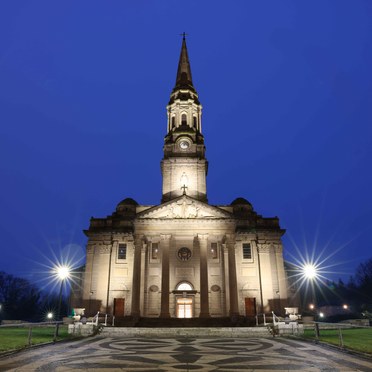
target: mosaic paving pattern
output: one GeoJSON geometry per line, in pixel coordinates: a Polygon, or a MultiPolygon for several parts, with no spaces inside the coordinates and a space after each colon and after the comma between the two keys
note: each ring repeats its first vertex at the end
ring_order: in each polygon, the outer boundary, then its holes
{"type": "Polygon", "coordinates": [[[118,338],[93,338],[86,340],[70,343],[51,345],[22,352],[6,358],[0,359],[0,371],[88,371],[92,370],[129,371],[240,371],[372,371],[372,360],[365,359],[306,343],[284,339],[198,339],[190,338],[162,339],[132,338],[128,339],[118,338]]]}

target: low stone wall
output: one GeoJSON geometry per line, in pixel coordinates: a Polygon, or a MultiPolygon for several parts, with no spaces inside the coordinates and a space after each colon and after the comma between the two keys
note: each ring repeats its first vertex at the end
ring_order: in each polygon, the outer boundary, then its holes
{"type": "Polygon", "coordinates": [[[12,325],[27,324],[31,322],[20,320],[2,320],[0,323],[3,325],[12,325]]]}
{"type": "Polygon", "coordinates": [[[295,322],[290,322],[292,323],[286,324],[279,323],[278,328],[278,334],[281,335],[295,335],[295,336],[299,335],[303,335],[304,331],[304,326],[295,322]]]}
{"type": "Polygon", "coordinates": [[[68,327],[68,334],[69,334],[86,337],[87,336],[93,335],[95,332],[95,326],[92,324],[88,324],[77,323],[73,324],[69,324],[68,327]]]}
{"type": "Polygon", "coordinates": [[[215,328],[209,327],[187,328],[142,328],[132,327],[128,328],[124,327],[104,327],[99,335],[109,337],[140,337],[163,338],[168,337],[172,338],[177,337],[217,337],[238,338],[261,337],[272,337],[267,327],[223,327],[215,328]]]}
{"type": "Polygon", "coordinates": [[[349,320],[345,320],[340,322],[340,323],[353,325],[354,326],[370,326],[370,320],[368,319],[351,319],[349,320]]]}

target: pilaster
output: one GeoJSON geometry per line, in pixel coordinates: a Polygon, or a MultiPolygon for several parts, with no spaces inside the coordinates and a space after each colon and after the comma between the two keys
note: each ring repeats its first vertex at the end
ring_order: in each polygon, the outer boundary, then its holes
{"type": "Polygon", "coordinates": [[[137,319],[140,315],[140,299],[141,277],[141,259],[142,241],[142,237],[136,237],[134,245],[133,273],[132,296],[132,316],[137,319]]]}
{"type": "Polygon", "coordinates": [[[235,245],[235,240],[233,235],[228,235],[226,243],[228,251],[228,255],[229,277],[229,282],[230,304],[230,316],[233,317],[239,315],[238,298],[237,284],[236,269],[235,245]]]}
{"type": "Polygon", "coordinates": [[[223,252],[223,259],[224,275],[224,279],[225,299],[225,314],[229,314],[230,310],[230,299],[229,278],[229,262],[227,245],[225,244],[221,244],[223,252]]]}
{"type": "Polygon", "coordinates": [[[141,254],[140,273],[140,315],[144,315],[145,314],[144,307],[144,301],[145,287],[144,289],[145,281],[145,269],[146,257],[147,243],[143,243],[141,249],[141,254]]]}
{"type": "Polygon", "coordinates": [[[208,289],[209,291],[208,282],[208,269],[207,252],[208,238],[208,234],[198,234],[198,239],[200,250],[200,315],[198,315],[202,318],[210,317],[209,308],[209,302],[208,289]]]}
{"type": "Polygon", "coordinates": [[[169,292],[170,294],[169,287],[169,254],[171,234],[161,234],[161,239],[160,246],[162,254],[162,268],[161,291],[161,307],[160,318],[170,318],[169,305],[169,292]]]}

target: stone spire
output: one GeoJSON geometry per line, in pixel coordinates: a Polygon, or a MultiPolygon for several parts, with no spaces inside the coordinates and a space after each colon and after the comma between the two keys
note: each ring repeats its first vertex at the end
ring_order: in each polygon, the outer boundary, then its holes
{"type": "Polygon", "coordinates": [[[208,163],[205,157],[205,151],[204,138],[202,134],[201,125],[202,106],[199,101],[197,93],[193,85],[190,64],[186,45],[185,34],[183,34],[182,46],[179,60],[175,87],[171,94],[169,102],[167,106],[167,133],[164,140],[164,156],[161,163],[161,167],[163,179],[162,202],[168,201],[186,194],[187,189],[187,196],[203,201],[207,201],[206,190],[206,178],[208,163]]]}
{"type": "Polygon", "coordinates": [[[180,56],[179,60],[177,73],[176,82],[173,92],[180,89],[188,89],[196,92],[194,86],[193,88],[191,69],[187,49],[186,42],[185,33],[183,33],[183,38],[180,56]]]}

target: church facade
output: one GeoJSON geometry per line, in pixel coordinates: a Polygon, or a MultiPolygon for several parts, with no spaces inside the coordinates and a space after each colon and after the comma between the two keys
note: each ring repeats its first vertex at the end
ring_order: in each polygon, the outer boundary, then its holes
{"type": "Polygon", "coordinates": [[[229,205],[208,205],[206,179],[208,168],[202,126],[202,107],[193,84],[185,38],[183,38],[175,86],[171,94],[167,110],[167,131],[164,144],[164,156],[161,162],[162,180],[162,197],[160,205],[144,206],[129,198],[120,201],[112,215],[105,218],[92,218],[89,227],[84,233],[88,236],[85,271],[82,277],[82,288],[74,303],[84,307],[88,316],[100,311],[122,317],[127,316],[138,317],[179,318],[245,316],[252,317],[259,313],[282,310],[289,300],[288,282],[284,268],[282,238],[284,230],[280,228],[278,218],[265,218],[255,212],[251,204],[243,198],[237,198],[229,205]]]}

